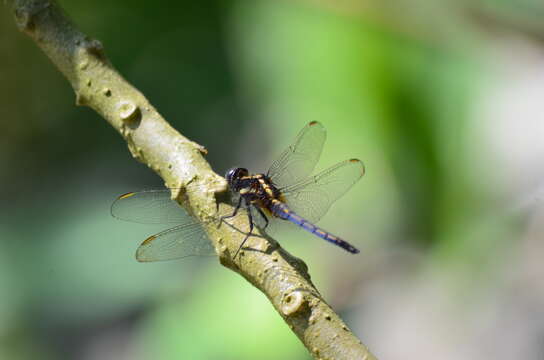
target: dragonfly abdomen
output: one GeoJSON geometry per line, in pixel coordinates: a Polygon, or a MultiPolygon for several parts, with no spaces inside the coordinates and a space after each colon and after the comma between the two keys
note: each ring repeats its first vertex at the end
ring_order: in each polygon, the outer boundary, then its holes
{"type": "Polygon", "coordinates": [[[359,253],[359,250],[344,240],[331,234],[323,229],[316,226],[300,216],[291,211],[287,205],[277,200],[273,200],[271,208],[272,212],[277,216],[285,220],[287,220],[301,227],[307,231],[346,250],[347,251],[354,254],[359,253]]]}

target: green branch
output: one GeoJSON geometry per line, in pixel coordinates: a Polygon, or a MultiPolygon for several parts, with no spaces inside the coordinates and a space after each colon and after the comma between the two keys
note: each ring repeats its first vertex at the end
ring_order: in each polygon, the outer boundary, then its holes
{"type": "MultiPolygon", "coordinates": [[[[106,57],[101,43],[80,32],[64,14],[58,5],[52,0],[11,0],[17,26],[36,42],[72,85],[76,95],[76,104],[91,107],[112,125],[124,138],[133,157],[145,164],[163,178],[167,187],[174,189],[172,196],[193,215],[202,220],[213,219],[219,205],[221,212],[228,211],[229,204],[216,202],[227,192],[225,179],[213,172],[203,156],[206,152],[205,148],[187,139],[173,128],[169,124],[137,89],[127,82],[113,67],[106,57]]],[[[206,229],[222,264],[240,274],[267,296],[275,308],[316,359],[375,359],[366,347],[358,340],[334,311],[323,300],[310,280],[306,266],[302,261],[285,252],[274,240],[258,236],[252,236],[247,245],[258,251],[241,251],[234,261],[232,256],[237,250],[244,235],[228,226],[209,225],[206,229]]],[[[247,230],[247,223],[238,218],[234,224],[236,228],[247,230]]]]}

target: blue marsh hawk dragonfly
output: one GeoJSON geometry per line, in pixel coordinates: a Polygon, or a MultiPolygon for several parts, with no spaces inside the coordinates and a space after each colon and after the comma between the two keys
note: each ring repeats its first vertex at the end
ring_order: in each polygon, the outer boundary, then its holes
{"type": "MultiPolygon", "coordinates": [[[[300,132],[292,144],[282,153],[265,174],[250,174],[246,168],[233,168],[227,171],[226,178],[232,195],[234,210],[230,215],[218,216],[217,220],[221,222],[235,216],[247,216],[249,229],[235,254],[234,259],[252,233],[255,226],[264,231],[270,229],[269,225],[286,220],[323,239],[353,254],[359,253],[358,249],[344,240],[315,225],[325,214],[333,203],[349,190],[365,173],[364,165],[359,159],[352,159],[343,161],[315,175],[311,175],[320,157],[326,136],[326,131],[319,122],[313,121],[306,125],[300,132]]],[[[192,217],[171,198],[169,189],[126,193],[120,196],[112,204],[111,213],[115,218],[133,222],[155,224],[177,224],[175,226],[151,236],[142,242],[135,254],[138,261],[145,262],[176,259],[194,255],[211,255],[215,253],[213,246],[200,222],[192,217]]]]}

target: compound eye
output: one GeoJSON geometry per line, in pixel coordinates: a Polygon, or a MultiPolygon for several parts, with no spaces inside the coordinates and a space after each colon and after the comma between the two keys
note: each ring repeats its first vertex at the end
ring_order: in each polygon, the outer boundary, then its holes
{"type": "Polygon", "coordinates": [[[226,177],[227,181],[229,182],[234,178],[236,171],[237,170],[233,168],[233,169],[228,170],[228,171],[225,177],[226,177]]]}

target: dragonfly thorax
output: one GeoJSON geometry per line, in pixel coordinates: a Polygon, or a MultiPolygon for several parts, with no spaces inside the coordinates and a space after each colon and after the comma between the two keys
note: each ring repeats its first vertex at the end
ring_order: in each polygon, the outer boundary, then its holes
{"type": "Polygon", "coordinates": [[[281,195],[280,191],[275,187],[267,176],[263,174],[256,174],[250,175],[247,169],[243,168],[232,168],[227,172],[226,177],[227,181],[232,192],[239,194],[245,199],[247,204],[258,204],[262,207],[268,208],[270,206],[273,199],[280,199],[281,195]]]}

